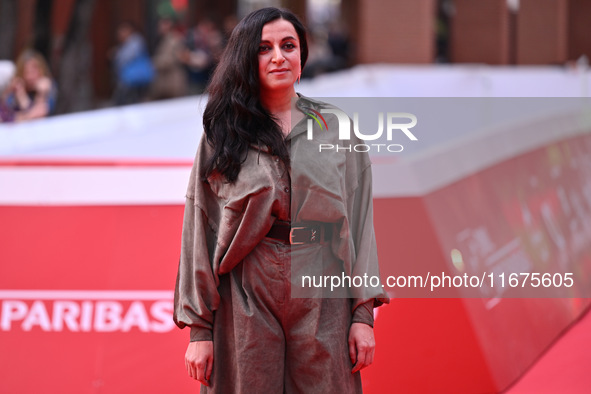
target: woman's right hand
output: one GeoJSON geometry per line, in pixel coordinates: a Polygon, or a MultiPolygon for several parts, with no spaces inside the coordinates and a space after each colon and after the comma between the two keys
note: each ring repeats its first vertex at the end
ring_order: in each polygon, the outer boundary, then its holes
{"type": "Polygon", "coordinates": [[[204,385],[209,386],[209,380],[212,372],[213,364],[213,341],[196,341],[189,343],[185,356],[185,363],[189,376],[197,380],[204,385]]]}

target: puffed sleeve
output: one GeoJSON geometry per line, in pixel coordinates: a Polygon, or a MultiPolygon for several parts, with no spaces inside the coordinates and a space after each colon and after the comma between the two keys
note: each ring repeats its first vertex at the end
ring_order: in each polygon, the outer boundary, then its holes
{"type": "MultiPolygon", "coordinates": [[[[354,253],[354,262],[351,268],[352,275],[362,277],[366,274],[368,278],[380,276],[378,263],[377,248],[374,230],[373,217],[372,178],[370,162],[368,158],[357,165],[360,171],[356,173],[357,183],[352,195],[348,199],[348,216],[350,221],[351,235],[354,253]]],[[[354,290],[353,299],[353,322],[361,322],[372,325],[373,321],[372,309],[390,301],[383,289],[381,283],[376,286],[365,286],[354,290]]],[[[373,284],[378,283],[374,280],[373,284]]],[[[369,284],[373,283],[369,280],[369,284]]]]}
{"type": "Polygon", "coordinates": [[[207,182],[201,179],[201,169],[204,159],[205,149],[202,139],[193,167],[187,192],[183,222],[182,234],[181,251],[174,296],[174,309],[173,318],[177,326],[181,328],[189,326],[191,330],[190,335],[191,341],[212,340],[212,332],[214,313],[218,306],[220,298],[217,289],[219,282],[214,265],[214,256],[216,251],[217,237],[216,218],[219,214],[219,202],[217,198],[211,191],[207,182]]]}
{"type": "Polygon", "coordinates": [[[182,245],[174,298],[174,322],[181,328],[187,326],[191,328],[190,339],[194,341],[212,340],[213,315],[219,303],[219,295],[217,289],[217,279],[214,275],[210,262],[209,256],[215,242],[212,232],[207,223],[207,217],[200,207],[196,206],[193,198],[187,198],[184,215],[182,237],[182,245]]]}
{"type": "Polygon", "coordinates": [[[263,160],[267,165],[259,164],[258,154],[249,154],[242,166],[238,179],[233,183],[228,183],[218,172],[205,179],[203,168],[211,152],[211,147],[202,139],[194,163],[188,188],[183,223],[181,253],[175,290],[173,319],[178,327],[183,328],[187,326],[191,328],[191,341],[212,340],[212,331],[215,312],[218,308],[220,301],[218,289],[220,276],[229,272],[252,251],[273,225],[274,218],[271,213],[278,204],[273,191],[278,184],[277,175],[271,171],[275,168],[268,165],[269,160],[263,160]]]}

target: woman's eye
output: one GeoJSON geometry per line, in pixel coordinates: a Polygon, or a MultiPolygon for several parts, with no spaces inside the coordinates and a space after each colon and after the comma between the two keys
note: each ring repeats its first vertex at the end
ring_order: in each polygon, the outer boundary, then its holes
{"type": "Polygon", "coordinates": [[[259,50],[258,51],[259,53],[263,53],[267,52],[270,48],[267,46],[259,46],[259,50]]]}
{"type": "Polygon", "coordinates": [[[291,49],[295,49],[297,47],[292,43],[286,43],[284,46],[284,48],[291,50],[291,49]]]}

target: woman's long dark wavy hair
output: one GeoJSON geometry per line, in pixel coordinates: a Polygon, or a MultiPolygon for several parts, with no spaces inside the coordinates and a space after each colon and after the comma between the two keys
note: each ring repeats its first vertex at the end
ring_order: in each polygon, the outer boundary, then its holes
{"type": "Polygon", "coordinates": [[[250,144],[268,147],[273,155],[277,155],[285,164],[289,166],[289,153],[279,125],[269,112],[261,105],[258,63],[258,52],[263,26],[271,21],[282,19],[289,21],[295,28],[300,44],[301,67],[303,68],[308,56],[308,50],[305,27],[293,13],[287,10],[268,7],[253,12],[245,17],[234,29],[208,87],[209,98],[203,116],[203,124],[207,142],[213,147],[214,153],[206,164],[205,173],[206,177],[217,171],[231,183],[237,179],[242,164],[246,158],[250,144]]]}

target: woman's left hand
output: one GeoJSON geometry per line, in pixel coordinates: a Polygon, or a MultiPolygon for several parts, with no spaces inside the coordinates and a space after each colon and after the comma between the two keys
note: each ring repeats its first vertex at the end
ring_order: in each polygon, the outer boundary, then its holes
{"type": "Polygon", "coordinates": [[[352,373],[355,373],[373,363],[375,348],[375,340],[372,326],[362,323],[352,323],[350,328],[348,341],[349,347],[349,353],[353,366],[352,373]]]}

